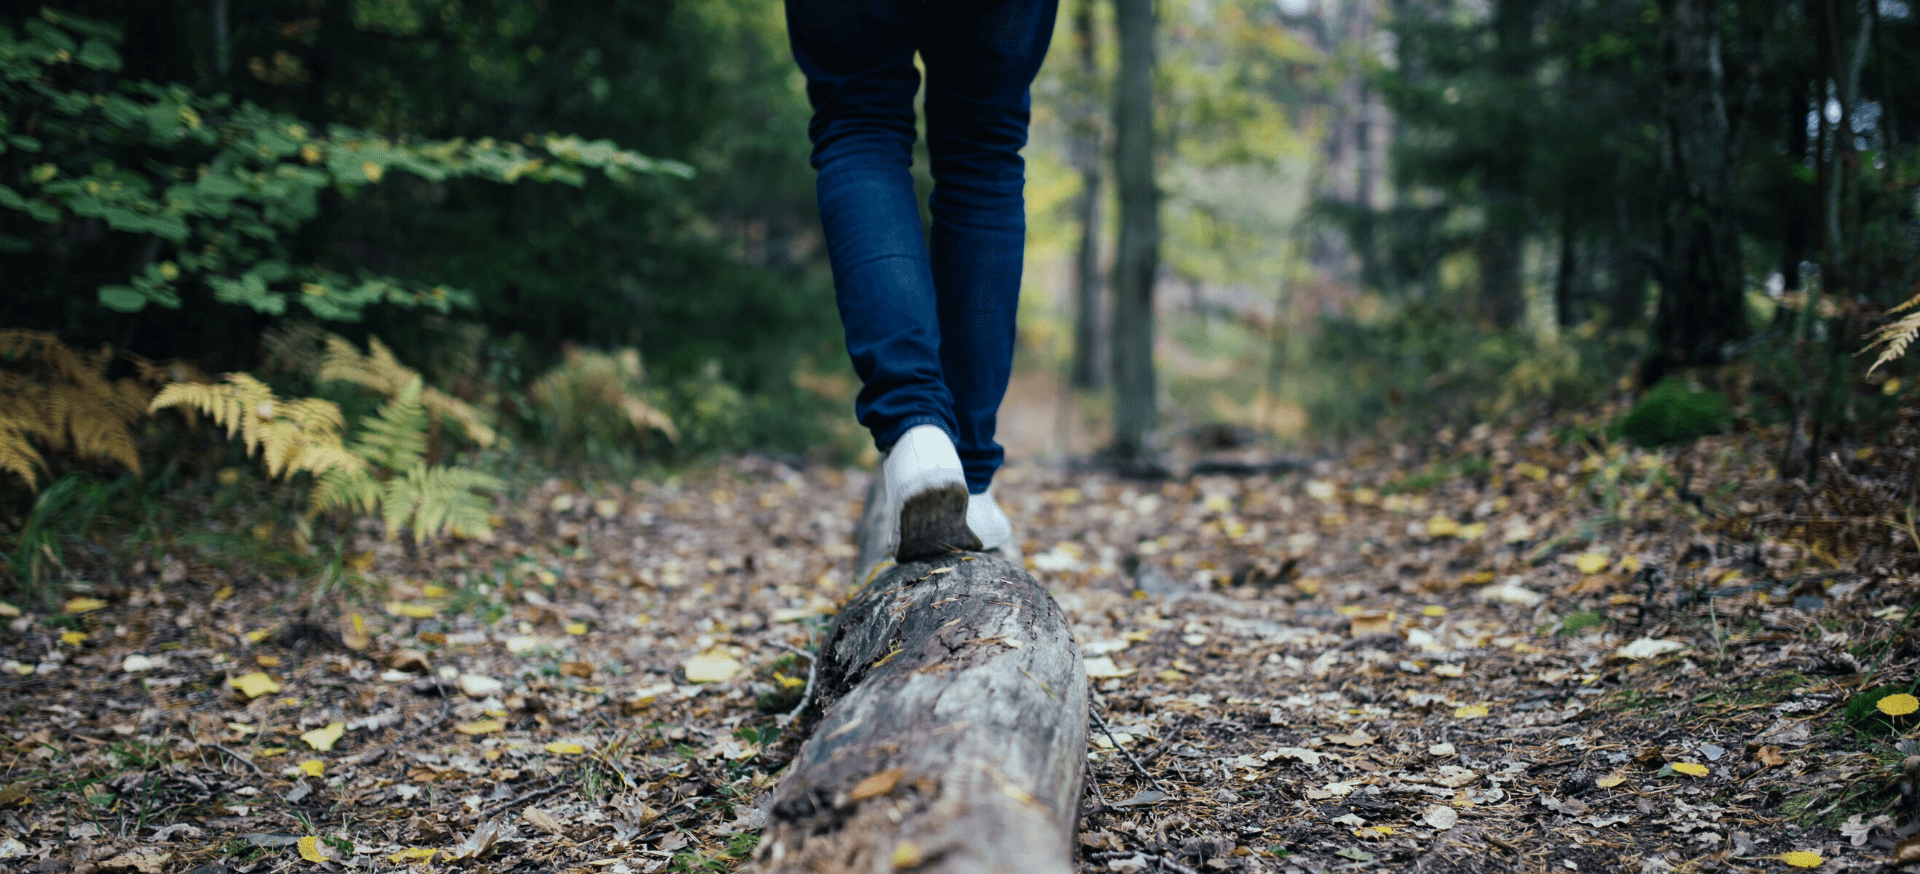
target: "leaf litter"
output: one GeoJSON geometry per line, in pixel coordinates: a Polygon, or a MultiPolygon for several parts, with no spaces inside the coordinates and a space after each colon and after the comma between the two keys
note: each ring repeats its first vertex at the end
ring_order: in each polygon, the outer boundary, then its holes
{"type": "MultiPolygon", "coordinates": [[[[1867,708],[1893,735],[1840,725],[1857,691],[1917,676],[1911,617],[1915,556],[1858,555],[1783,522],[1788,490],[1764,475],[1766,444],[1736,434],[1661,453],[1479,429],[1419,446],[1362,446],[1262,475],[1143,480],[1015,465],[996,484],[1021,528],[1029,566],[1063,606],[1085,651],[1103,732],[1093,732],[1080,850],[1082,870],[1664,871],[1869,866],[1915,848],[1913,789],[1899,790],[1914,699],[1905,687],[1867,708]]],[[[1,642],[0,786],[0,867],[46,874],[80,869],[235,872],[432,865],[620,874],[739,867],[751,853],[769,790],[807,728],[783,719],[801,698],[819,634],[853,588],[851,535],[865,474],[746,458],[673,483],[536,483],[505,507],[495,537],[416,552],[366,533],[350,552],[359,596],[302,600],[299,581],[232,570],[185,555],[121,572],[53,617],[10,611],[1,642]]],[[[884,795],[911,774],[867,774],[858,791],[884,795]]],[[[919,865],[923,850],[904,842],[890,860],[919,865]]]]}

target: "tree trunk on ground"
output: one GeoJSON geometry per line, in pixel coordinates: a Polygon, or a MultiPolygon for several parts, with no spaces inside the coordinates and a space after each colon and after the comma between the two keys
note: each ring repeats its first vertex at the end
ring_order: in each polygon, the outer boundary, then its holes
{"type": "Polygon", "coordinates": [[[1114,273],[1113,362],[1115,428],[1114,455],[1125,461],[1143,459],[1148,435],[1158,425],[1157,386],[1153,356],[1154,323],[1153,300],[1160,236],[1158,212],[1159,196],[1154,177],[1153,62],[1154,18],[1152,0],[1115,0],[1120,47],[1115,109],[1115,177],[1119,197],[1120,225],[1114,273]]]}
{"type": "Polygon", "coordinates": [[[1094,89],[1098,74],[1094,4],[1099,0],[1081,0],[1074,14],[1074,46],[1083,93],[1069,144],[1071,158],[1080,175],[1082,190],[1076,209],[1080,232],[1076,257],[1075,286],[1076,315],[1071,380],[1075,388],[1098,389],[1104,382],[1101,306],[1102,286],[1098,258],[1100,229],[1098,207],[1102,178],[1101,129],[1094,89]]]}
{"type": "MultiPolygon", "coordinates": [[[[781,780],[752,871],[864,874],[908,869],[934,874],[1071,873],[1088,738],[1088,690],[1083,662],[1061,609],[1025,571],[994,555],[955,554],[883,569],[839,614],[820,649],[814,680],[820,719],[781,780]]],[[[867,560],[878,556],[878,513],[869,512],[861,527],[862,579],[872,574],[867,560]]]]}
{"type": "Polygon", "coordinates": [[[1657,269],[1661,287],[1643,379],[1654,380],[1669,370],[1721,361],[1725,348],[1747,336],[1734,168],[1733,138],[1723,89],[1725,85],[1718,28],[1720,10],[1708,0],[1661,0],[1664,74],[1662,167],[1665,189],[1657,269]]]}

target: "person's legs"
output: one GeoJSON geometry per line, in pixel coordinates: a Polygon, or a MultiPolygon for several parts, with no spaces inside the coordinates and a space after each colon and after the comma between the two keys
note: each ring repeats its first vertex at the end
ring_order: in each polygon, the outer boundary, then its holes
{"type": "Polygon", "coordinates": [[[814,113],[809,127],[819,206],[848,351],[863,386],[856,400],[856,415],[884,452],[912,427],[930,424],[957,438],[952,397],[942,374],[936,292],[910,169],[915,130],[914,99],[920,79],[912,61],[925,25],[923,3],[897,0],[785,0],[792,53],[808,80],[807,91],[814,113]]]}
{"type": "Polygon", "coordinates": [[[932,279],[938,295],[939,361],[953,404],[957,446],[971,493],[984,493],[1005,455],[994,439],[997,411],[1010,377],[1025,237],[1024,204],[1024,164],[1018,150],[1027,142],[1031,83],[1045,55],[1055,19],[1057,0],[980,0],[976,2],[929,4],[920,50],[927,69],[927,133],[935,188],[930,202],[932,279]]]}

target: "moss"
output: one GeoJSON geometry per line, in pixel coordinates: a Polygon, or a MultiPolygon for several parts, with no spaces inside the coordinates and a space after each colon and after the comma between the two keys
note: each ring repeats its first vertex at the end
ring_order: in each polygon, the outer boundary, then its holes
{"type": "Polygon", "coordinates": [[[1709,434],[1723,433],[1731,427],[1733,420],[1731,405],[1726,397],[1716,392],[1695,391],[1678,380],[1666,380],[1654,387],[1627,413],[1618,426],[1621,435],[1639,446],[1652,447],[1693,440],[1709,434]]]}
{"type": "Polygon", "coordinates": [[[1916,724],[1916,715],[1892,716],[1880,711],[1877,706],[1882,698],[1908,691],[1904,686],[1882,685],[1863,691],[1850,700],[1845,709],[1845,721],[1857,730],[1869,734],[1892,734],[1916,724]]]}

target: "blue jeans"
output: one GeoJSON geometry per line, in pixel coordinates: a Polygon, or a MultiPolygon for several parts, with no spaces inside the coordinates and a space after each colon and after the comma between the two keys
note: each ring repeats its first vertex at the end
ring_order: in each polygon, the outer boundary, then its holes
{"type": "Polygon", "coordinates": [[[1031,83],[1046,53],[1058,0],[785,0],[791,44],[814,111],[809,128],[819,207],[848,351],[862,384],[855,413],[883,452],[914,425],[935,424],[953,437],[973,493],[984,492],[1005,455],[994,439],[997,411],[1010,378],[1025,236],[1024,163],[1018,152],[1027,140],[1031,83]],[[915,134],[916,50],[927,69],[927,139],[935,185],[929,203],[932,231],[924,234],[910,170],[915,134]]]}

